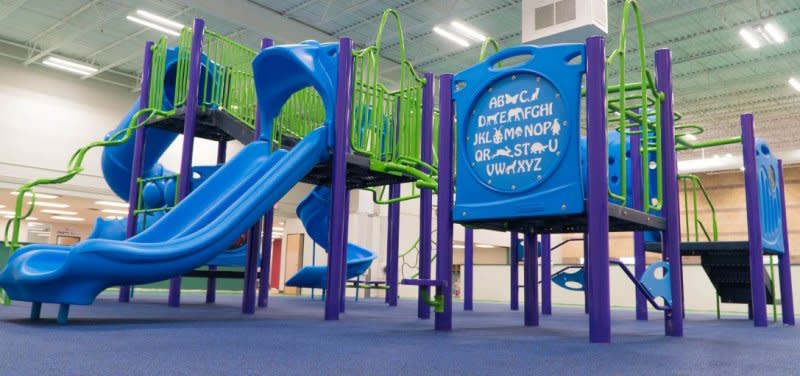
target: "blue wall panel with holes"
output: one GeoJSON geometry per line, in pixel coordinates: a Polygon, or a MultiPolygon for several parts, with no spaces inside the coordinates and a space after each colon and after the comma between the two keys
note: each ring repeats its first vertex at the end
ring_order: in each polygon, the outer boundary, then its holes
{"type": "Polygon", "coordinates": [[[523,45],[503,50],[482,62],[455,75],[453,82],[453,97],[456,103],[457,133],[457,158],[456,197],[453,215],[455,221],[479,221],[574,214],[584,212],[579,141],[581,136],[579,124],[581,79],[585,71],[584,44],[563,44],[542,47],[523,45]]]}
{"type": "Polygon", "coordinates": [[[756,165],[758,172],[759,204],[759,208],[762,236],[762,246],[769,253],[774,253],[783,254],[785,251],[784,245],[783,230],[782,207],[780,200],[780,188],[778,185],[778,159],[772,154],[768,145],[762,139],[756,139],[756,165]]]}

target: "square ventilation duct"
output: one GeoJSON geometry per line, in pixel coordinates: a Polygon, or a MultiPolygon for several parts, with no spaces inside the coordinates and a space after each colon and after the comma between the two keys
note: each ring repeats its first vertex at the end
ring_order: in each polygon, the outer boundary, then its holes
{"type": "Polygon", "coordinates": [[[522,43],[542,45],[560,43],[583,43],[587,37],[597,35],[606,36],[608,29],[608,15],[607,0],[522,0],[522,43]]]}

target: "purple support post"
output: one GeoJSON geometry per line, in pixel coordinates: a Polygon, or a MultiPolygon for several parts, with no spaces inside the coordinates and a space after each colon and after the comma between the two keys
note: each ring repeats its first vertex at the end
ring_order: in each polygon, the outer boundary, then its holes
{"type": "MultiPolygon", "coordinates": [[[[182,155],[181,159],[180,170],[179,199],[182,200],[190,193],[192,177],[191,166],[192,168],[193,145],[195,136],[197,108],[201,70],[202,43],[204,31],[204,19],[194,19],[188,83],[187,89],[183,135],[182,155]]],[[[180,307],[181,276],[170,279],[168,305],[171,307],[180,307]]]]}
{"type": "Polygon", "coordinates": [[[539,326],[538,278],[538,259],[537,250],[538,246],[537,235],[536,233],[525,232],[524,237],[524,326],[539,326]]]}
{"type": "Polygon", "coordinates": [[[268,305],[269,289],[271,262],[272,240],[272,231],[274,220],[274,210],[270,209],[264,217],[262,221],[262,236],[260,272],[258,295],[258,307],[262,308],[266,308],[268,305]]]}
{"type": "Polygon", "coordinates": [[[330,247],[328,260],[325,308],[325,320],[338,320],[341,308],[341,297],[343,293],[343,284],[342,265],[345,261],[347,230],[347,217],[349,210],[346,206],[347,198],[347,190],[346,183],[347,169],[346,156],[349,150],[349,128],[351,112],[352,78],[353,65],[352,50],[353,44],[350,38],[341,38],[339,42],[336,105],[335,117],[333,126],[334,138],[334,147],[332,163],[331,201],[329,240],[330,247]]]}
{"type": "MultiPolygon", "coordinates": [[[[585,281],[589,281],[589,269],[587,264],[589,257],[589,252],[588,233],[583,233],[583,255],[584,275],[585,281]]],[[[590,294],[589,289],[589,285],[585,283],[583,292],[584,298],[584,308],[585,314],[589,314],[589,296],[590,294]]]]}
{"type": "MultiPolygon", "coordinates": [[[[641,134],[630,134],[631,185],[632,195],[632,208],[638,210],[643,210],[643,188],[642,161],[640,149],[641,141],[641,134]]],[[[634,269],[635,277],[640,280],[645,271],[646,267],[644,232],[638,231],[633,233],[634,261],[634,269]]],[[[635,310],[636,320],[641,320],[646,321],[648,317],[646,296],[637,289],[635,289],[635,310]]]]}
{"type": "MultiPolygon", "coordinates": [[[[142,173],[144,154],[144,149],[146,138],[146,126],[138,127],[135,133],[134,147],[129,190],[129,210],[127,218],[126,238],[130,238],[136,234],[137,224],[137,217],[134,212],[137,208],[137,200],[139,193],[139,187],[138,180],[142,173]]],[[[150,79],[152,68],[152,53],[153,41],[147,41],[145,47],[142,80],[139,104],[139,109],[149,108],[150,79]]],[[[130,301],[130,286],[124,285],[120,287],[118,301],[124,303],[130,301]]],[[[144,121],[145,116],[140,116],[139,122],[144,121]]]]}
{"type": "Polygon", "coordinates": [[[586,78],[587,96],[587,164],[588,184],[587,218],[589,257],[584,264],[589,272],[588,279],[590,342],[610,342],[610,307],[609,252],[608,189],[607,140],[606,117],[605,50],[603,37],[589,37],[586,42],[587,68],[586,78]]]}
{"type": "MultiPolygon", "coordinates": [[[[343,216],[344,228],[344,240],[345,246],[344,259],[341,263],[341,270],[340,272],[342,277],[341,280],[340,313],[344,313],[346,306],[346,293],[347,273],[347,269],[346,258],[349,222],[350,194],[349,190],[345,190],[345,202],[344,206],[345,210],[345,215],[343,216]]],[[[350,149],[348,142],[348,153],[350,149]]],[[[349,138],[349,132],[348,134],[348,140],[349,138]]]]}
{"type": "MultiPolygon", "coordinates": [[[[428,189],[420,189],[420,227],[418,260],[419,270],[419,279],[431,279],[432,248],[432,192],[428,189]]],[[[434,74],[426,71],[423,75],[426,81],[423,91],[423,98],[421,140],[421,160],[432,165],[433,133],[434,74]]],[[[430,319],[430,306],[425,302],[423,290],[429,288],[420,286],[418,292],[418,319],[430,319]]]]}
{"type": "Polygon", "coordinates": [[[510,239],[510,301],[510,309],[516,312],[519,308],[519,274],[518,276],[519,256],[518,252],[519,234],[516,232],[511,232],[510,239]]]}
{"type": "Polygon", "coordinates": [[[464,262],[463,284],[464,304],[464,311],[473,311],[473,281],[474,251],[473,228],[464,228],[465,235],[464,262]]]}
{"type": "Polygon", "coordinates": [[[552,305],[551,290],[552,284],[551,277],[552,279],[551,264],[551,234],[541,234],[542,264],[541,268],[542,272],[541,285],[542,309],[542,315],[552,315],[552,305]]]}
{"type": "Polygon", "coordinates": [[[766,300],[766,288],[764,278],[762,232],[760,217],[759,200],[758,171],[756,162],[755,145],[754,119],[752,114],[742,114],[741,119],[743,156],[745,172],[744,171],[748,235],[750,262],[750,275],[753,319],[755,327],[766,327],[768,323],[766,300]]]}
{"type": "MultiPolygon", "coordinates": [[[[207,278],[206,296],[206,300],[205,300],[207,304],[214,303],[216,296],[216,277],[212,275],[207,278]]],[[[217,160],[217,164],[221,164],[225,163],[226,159],[227,145],[227,141],[218,141],[217,160]]],[[[213,265],[209,265],[208,270],[212,272],[217,270],[217,266],[213,265]]]]}
{"type": "Polygon", "coordinates": [[[436,277],[443,284],[438,287],[438,294],[443,296],[444,300],[443,312],[436,312],[435,317],[435,330],[446,331],[452,330],[452,259],[453,249],[452,244],[453,238],[452,234],[453,228],[452,213],[454,186],[453,187],[454,163],[453,126],[452,74],[442,74],[439,79],[439,103],[440,115],[439,138],[439,170],[437,200],[437,244],[436,277]]]}
{"type": "MultiPolygon", "coordinates": [[[[258,269],[258,261],[259,249],[262,242],[261,236],[263,223],[263,218],[251,227],[247,234],[247,250],[244,274],[242,304],[242,314],[255,314],[257,281],[258,269]]],[[[256,117],[255,121],[256,127],[254,134],[254,140],[259,141],[261,134],[261,126],[260,111],[256,110],[256,117]]],[[[261,50],[270,47],[273,43],[271,39],[265,38],[261,42],[261,50]]]]}
{"type": "Polygon", "coordinates": [[[782,317],[783,323],[787,325],[795,325],[791,271],[791,261],[788,236],[788,229],[786,213],[786,205],[784,179],[784,173],[782,160],[778,160],[779,183],[781,206],[784,249],[784,253],[779,256],[779,270],[782,317]]]}
{"type": "MultiPolygon", "coordinates": [[[[400,202],[389,204],[388,211],[387,257],[386,275],[387,281],[386,302],[390,306],[397,306],[398,298],[399,246],[400,202]]],[[[400,184],[392,184],[389,188],[389,199],[397,199],[400,195],[400,184]]]]}
{"type": "Polygon", "coordinates": [[[657,90],[665,95],[661,107],[662,169],[663,192],[662,215],[665,219],[666,225],[665,229],[662,233],[662,259],[670,263],[670,281],[672,292],[672,308],[665,311],[665,336],[683,337],[683,325],[682,262],[680,250],[680,216],[677,171],[677,156],[675,148],[675,140],[673,106],[672,73],[671,53],[669,49],[658,49],[655,54],[656,80],[657,90]]]}

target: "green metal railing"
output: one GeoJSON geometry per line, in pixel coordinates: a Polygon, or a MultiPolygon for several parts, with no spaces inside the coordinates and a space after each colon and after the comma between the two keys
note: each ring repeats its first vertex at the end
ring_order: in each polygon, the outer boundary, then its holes
{"type": "Polygon", "coordinates": [[[295,93],[287,100],[275,122],[276,126],[273,127],[273,138],[280,146],[280,142],[284,135],[300,138],[304,137],[315,129],[324,125],[325,117],[325,111],[322,99],[316,90],[312,87],[307,87],[295,93]]]}
{"type": "Polygon", "coordinates": [[[421,161],[422,91],[426,81],[417,74],[414,68],[407,59],[401,22],[398,13],[391,8],[384,12],[379,25],[376,41],[373,45],[353,52],[354,62],[354,73],[351,133],[351,145],[353,152],[370,157],[372,170],[390,173],[411,175],[417,179],[417,186],[436,190],[436,168],[432,165],[421,161]],[[399,89],[389,90],[380,80],[380,56],[383,33],[389,18],[394,18],[398,34],[400,55],[400,68],[399,89]],[[425,168],[429,173],[421,172],[425,168]]]}
{"type": "Polygon", "coordinates": [[[625,141],[630,134],[641,133],[641,146],[630,146],[640,152],[642,163],[643,189],[644,195],[650,199],[643,200],[643,211],[648,212],[660,209],[663,201],[662,156],[661,122],[660,115],[663,96],[656,88],[653,74],[648,70],[641,17],[638,3],[634,0],[626,0],[623,10],[618,46],[607,59],[607,65],[618,64],[618,85],[608,86],[608,99],[609,123],[616,122],[621,141],[619,148],[620,167],[618,172],[620,188],[620,193],[614,192],[609,188],[609,196],[625,205],[627,197],[627,174],[626,169],[628,146],[625,141]],[[636,24],[636,32],[638,59],[640,73],[638,82],[626,82],[626,74],[627,34],[629,18],[631,13],[636,24]],[[655,182],[651,182],[650,171],[651,162],[655,162],[656,175],[655,182]],[[656,197],[651,197],[651,184],[656,184],[656,197]],[[639,126],[638,130],[629,129],[633,126],[639,126]],[[650,119],[654,114],[654,120],[650,119]]]}
{"type": "Polygon", "coordinates": [[[678,175],[678,180],[682,183],[684,207],[685,233],[687,242],[696,241],[700,241],[701,232],[706,241],[718,241],[718,226],[716,214],[716,210],[709,196],[707,191],[699,178],[695,175],[678,175]],[[711,230],[710,234],[699,215],[698,202],[698,191],[702,194],[704,200],[710,211],[711,219],[711,230]],[[691,205],[689,203],[691,196],[691,205]]]}

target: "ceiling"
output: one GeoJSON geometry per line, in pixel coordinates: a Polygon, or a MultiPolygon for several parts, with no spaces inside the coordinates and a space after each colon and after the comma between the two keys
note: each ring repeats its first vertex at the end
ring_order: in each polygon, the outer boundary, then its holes
{"type": "MultiPolygon", "coordinates": [[[[158,32],[144,28],[125,20],[125,16],[136,9],[143,9],[189,24],[194,17],[204,17],[208,28],[233,37],[254,48],[263,36],[273,36],[279,44],[306,39],[334,40],[338,36],[351,36],[361,47],[373,41],[380,16],[384,8],[393,7],[399,11],[403,22],[408,58],[419,70],[438,73],[458,71],[474,63],[478,56],[478,47],[462,48],[432,33],[432,26],[455,19],[462,20],[510,46],[520,42],[520,1],[501,0],[233,0],[224,2],[212,0],[0,0],[0,55],[28,64],[38,64],[44,56],[55,54],[87,62],[100,67],[100,73],[90,78],[136,90],[141,67],[142,47],[145,41],[159,37],[158,32]]],[[[673,51],[676,110],[684,114],[686,122],[698,122],[707,128],[705,138],[739,135],[738,115],[743,112],[755,112],[758,132],[778,152],[800,149],[800,132],[795,131],[800,117],[800,95],[787,85],[788,77],[800,74],[795,62],[800,58],[800,0],[681,0],[661,1],[647,0],[642,2],[647,54],[651,57],[655,49],[669,47],[673,51]],[[790,37],[784,44],[752,50],[738,36],[738,29],[767,19],[779,24],[790,37]]],[[[390,80],[401,57],[396,32],[388,29],[383,42],[384,72],[390,80]]],[[[616,46],[623,0],[609,0],[610,34],[608,44],[609,50],[616,46]]],[[[736,147],[721,148],[720,153],[739,153],[736,147]]],[[[614,82],[616,74],[612,68],[608,82],[614,82]]]]}

